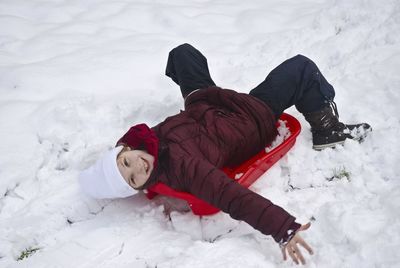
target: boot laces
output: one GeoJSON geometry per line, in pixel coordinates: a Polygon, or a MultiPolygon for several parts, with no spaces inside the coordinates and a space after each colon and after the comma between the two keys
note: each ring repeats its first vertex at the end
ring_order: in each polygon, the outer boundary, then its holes
{"type": "Polygon", "coordinates": [[[336,103],[332,100],[329,101],[330,106],[332,109],[336,118],[339,119],[339,115],[336,103]]]}

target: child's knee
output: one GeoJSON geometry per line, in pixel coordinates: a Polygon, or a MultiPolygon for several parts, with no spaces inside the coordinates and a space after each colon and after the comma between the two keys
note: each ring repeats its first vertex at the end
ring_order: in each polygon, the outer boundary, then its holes
{"type": "Polygon", "coordinates": [[[292,58],[294,61],[301,62],[312,62],[312,60],[305,56],[301,54],[299,54],[297,55],[292,58]]]}
{"type": "Polygon", "coordinates": [[[187,43],[183,43],[185,44],[182,44],[176,47],[172,50],[173,52],[178,54],[185,53],[189,51],[193,51],[196,50],[193,46],[187,43]]]}

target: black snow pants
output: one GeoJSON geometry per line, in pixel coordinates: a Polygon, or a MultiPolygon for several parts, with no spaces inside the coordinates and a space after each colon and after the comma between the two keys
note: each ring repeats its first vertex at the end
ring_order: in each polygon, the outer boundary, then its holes
{"type": "MultiPolygon", "coordinates": [[[[331,86],[320,72],[316,64],[305,56],[298,55],[285,61],[279,65],[268,74],[265,80],[249,92],[249,94],[259,99],[268,105],[273,111],[277,119],[287,108],[295,105],[298,111],[302,113],[309,113],[317,111],[328,105],[332,102],[335,95],[334,88],[331,86]]],[[[183,44],[170,51],[166,69],[166,75],[179,85],[181,90],[182,96],[185,97],[194,90],[211,86],[216,86],[210,75],[206,58],[202,53],[192,46],[188,44],[183,44]]]]}

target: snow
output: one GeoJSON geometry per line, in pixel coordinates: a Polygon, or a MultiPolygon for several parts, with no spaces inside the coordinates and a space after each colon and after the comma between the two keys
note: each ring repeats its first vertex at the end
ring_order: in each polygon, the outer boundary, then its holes
{"type": "Polygon", "coordinates": [[[287,127],[286,124],[287,122],[282,120],[278,120],[278,122],[279,126],[277,127],[278,133],[278,134],[274,140],[270,145],[265,148],[265,152],[267,153],[271,151],[278,146],[286,139],[291,135],[290,131],[287,127]]]}
{"type": "Polygon", "coordinates": [[[311,133],[302,115],[292,108],[287,111],[301,121],[303,129],[293,149],[253,185],[252,189],[282,206],[304,223],[312,220],[312,227],[302,235],[314,249],[315,255],[306,257],[308,267],[400,267],[400,170],[399,166],[400,98],[400,2],[395,0],[328,0],[288,1],[191,0],[151,1],[1,0],[0,8],[0,267],[291,267],[295,265],[292,261],[283,262],[279,248],[272,239],[222,213],[200,218],[180,210],[165,216],[162,202],[147,200],[143,194],[120,200],[94,200],[84,196],[78,187],[77,178],[79,171],[93,163],[102,152],[112,147],[117,139],[132,125],[143,122],[153,125],[183,108],[183,102],[177,86],[164,75],[166,61],[169,50],[184,42],[192,43],[207,56],[214,81],[220,86],[246,93],[263,80],[269,71],[285,59],[302,53],[314,60],[337,91],[336,100],[342,121],[350,123],[365,121],[372,125],[373,131],[362,144],[351,140],[339,147],[318,152],[311,149],[311,133]],[[40,248],[22,261],[16,261],[24,250],[40,248]]]}

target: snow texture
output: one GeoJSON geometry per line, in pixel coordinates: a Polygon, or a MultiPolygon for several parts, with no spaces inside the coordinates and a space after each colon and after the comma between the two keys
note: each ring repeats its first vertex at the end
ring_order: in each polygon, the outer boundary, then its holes
{"type": "Polygon", "coordinates": [[[400,2],[396,0],[309,0],[305,1],[249,0],[172,0],[168,1],[112,0],[0,0],[0,267],[289,267],[296,266],[292,261],[283,262],[277,243],[244,223],[235,221],[223,213],[200,218],[180,210],[165,215],[162,203],[148,200],[142,194],[119,200],[94,200],[84,196],[78,187],[77,178],[79,171],[91,165],[103,151],[113,147],[117,139],[134,124],[145,122],[152,126],[183,108],[183,102],[178,87],[164,75],[167,56],[170,49],[182,43],[191,43],[207,56],[213,79],[220,86],[246,92],[260,83],[275,66],[290,57],[301,53],[314,60],[337,91],[336,99],[342,122],[369,122],[374,130],[363,143],[348,141],[342,146],[317,152],[312,149],[310,129],[302,116],[293,107],[287,111],[300,120],[303,129],[293,149],[253,185],[252,189],[288,210],[301,224],[312,220],[312,227],[302,235],[314,249],[315,255],[306,257],[308,267],[400,267],[400,167],[399,163],[400,39],[400,2]],[[24,252],[29,256],[17,262],[24,252]]]}

